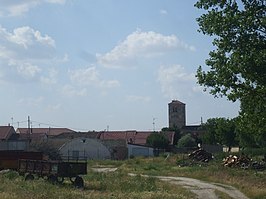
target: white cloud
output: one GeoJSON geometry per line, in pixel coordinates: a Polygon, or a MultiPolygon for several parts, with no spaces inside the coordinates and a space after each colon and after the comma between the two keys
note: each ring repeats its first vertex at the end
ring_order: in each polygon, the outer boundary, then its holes
{"type": "Polygon", "coordinates": [[[27,26],[17,28],[12,31],[14,32],[9,32],[5,29],[0,26],[0,44],[1,48],[0,59],[24,59],[24,60],[28,59],[32,60],[39,59],[45,59],[50,58],[54,55],[55,49],[55,42],[52,38],[47,35],[42,36],[40,32],[33,29],[27,26]]]}
{"type": "Polygon", "coordinates": [[[49,69],[48,71],[48,75],[46,76],[42,76],[40,80],[41,80],[42,83],[47,84],[53,84],[57,83],[57,77],[58,71],[54,69],[49,69]]]}
{"type": "Polygon", "coordinates": [[[134,102],[138,101],[143,102],[150,102],[151,100],[151,98],[147,96],[140,96],[134,95],[130,95],[126,97],[128,101],[134,102]]]}
{"type": "Polygon", "coordinates": [[[39,31],[36,31],[31,28],[27,26],[23,26],[25,27],[21,27],[14,29],[13,34],[7,33],[7,39],[12,43],[17,44],[22,46],[26,49],[28,49],[28,47],[32,46],[37,43],[42,44],[40,45],[55,47],[55,43],[53,39],[46,35],[44,36],[43,37],[39,31]]]}
{"type": "Polygon", "coordinates": [[[42,96],[41,97],[35,98],[23,98],[19,99],[19,103],[20,103],[27,106],[32,106],[30,107],[34,106],[37,107],[41,105],[44,99],[42,96]]]}
{"type": "Polygon", "coordinates": [[[98,83],[99,79],[99,74],[95,67],[90,67],[85,69],[81,69],[73,70],[69,71],[70,75],[70,80],[71,78],[72,82],[75,82],[81,85],[88,85],[98,83]]]}
{"type": "Polygon", "coordinates": [[[143,32],[138,30],[127,36],[127,38],[122,42],[115,47],[109,52],[103,55],[99,54],[96,55],[99,63],[106,67],[117,68],[131,66],[134,64],[137,59],[154,57],[155,56],[162,55],[170,51],[174,51],[178,49],[183,49],[192,51],[196,49],[195,48],[178,39],[175,35],[170,35],[166,36],[152,31],[147,32],[143,32]]]}
{"type": "Polygon", "coordinates": [[[31,28],[27,26],[17,28],[12,31],[8,31],[0,26],[0,69],[4,79],[7,81],[15,81],[18,79],[30,80],[42,77],[41,76],[40,73],[45,71],[43,67],[48,63],[52,62],[56,56],[55,55],[55,41],[51,37],[47,35],[43,35],[38,31],[31,28]],[[13,78],[10,78],[11,74],[13,78]]]}
{"type": "Polygon", "coordinates": [[[97,68],[93,66],[91,67],[85,68],[83,69],[69,70],[69,77],[71,81],[71,83],[73,84],[64,86],[63,90],[63,94],[67,95],[68,96],[84,96],[88,94],[87,89],[90,88],[102,89],[100,90],[102,94],[105,94],[105,89],[115,88],[120,86],[120,84],[118,80],[105,80],[101,77],[100,72],[96,69],[97,68]]]}
{"type": "Polygon", "coordinates": [[[36,6],[41,4],[44,3],[63,4],[64,4],[66,0],[21,0],[17,1],[13,0],[2,0],[0,6],[0,16],[17,16],[22,15],[27,12],[32,8],[36,7],[36,6]]]}
{"type": "Polygon", "coordinates": [[[65,85],[62,90],[62,93],[67,96],[71,97],[78,96],[86,96],[87,94],[87,89],[85,88],[80,89],[70,85],[65,85]]]}
{"type": "Polygon", "coordinates": [[[57,111],[61,109],[62,105],[60,104],[57,104],[53,105],[49,105],[46,110],[49,112],[57,111]]]}
{"type": "Polygon", "coordinates": [[[169,67],[161,66],[158,71],[158,80],[161,86],[162,93],[163,93],[166,98],[172,99],[179,98],[183,96],[187,96],[194,92],[194,88],[196,83],[196,79],[194,74],[192,73],[187,73],[183,67],[179,65],[175,65],[169,67]]]}
{"type": "Polygon", "coordinates": [[[120,85],[119,81],[117,80],[108,80],[106,81],[101,81],[101,87],[106,88],[113,88],[121,86],[120,85]]]}
{"type": "Polygon", "coordinates": [[[30,79],[36,77],[36,75],[40,73],[41,71],[41,70],[38,66],[32,65],[29,63],[22,63],[24,64],[17,65],[17,70],[19,74],[20,74],[27,79],[30,79]]]}
{"type": "Polygon", "coordinates": [[[110,88],[117,87],[120,85],[118,81],[116,80],[105,80],[101,79],[99,72],[97,71],[95,67],[89,67],[85,69],[80,69],[69,71],[71,81],[79,85],[88,86],[92,86],[104,88],[110,88]]]}
{"type": "Polygon", "coordinates": [[[167,15],[168,13],[166,10],[162,9],[160,11],[161,16],[162,15],[167,15]]]}

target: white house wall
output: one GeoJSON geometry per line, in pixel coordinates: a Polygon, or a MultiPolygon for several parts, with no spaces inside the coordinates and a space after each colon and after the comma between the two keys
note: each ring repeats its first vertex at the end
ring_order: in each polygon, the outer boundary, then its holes
{"type": "Polygon", "coordinates": [[[63,145],[59,150],[61,155],[65,158],[69,156],[75,159],[78,153],[79,159],[85,158],[84,157],[88,159],[111,159],[111,154],[107,147],[100,142],[100,141],[96,139],[86,138],[76,138],[72,140],[63,145]]]}

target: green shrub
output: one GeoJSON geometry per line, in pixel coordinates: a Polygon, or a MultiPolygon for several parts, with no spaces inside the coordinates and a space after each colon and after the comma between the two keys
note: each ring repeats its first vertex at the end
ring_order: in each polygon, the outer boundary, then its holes
{"type": "Polygon", "coordinates": [[[190,134],[185,134],[187,135],[182,136],[179,140],[177,145],[179,148],[188,147],[196,147],[197,145],[194,138],[192,138],[190,134]]]}
{"type": "Polygon", "coordinates": [[[257,156],[264,155],[262,156],[266,155],[266,148],[244,148],[246,149],[242,149],[241,152],[248,155],[253,156],[257,156]]]}
{"type": "Polygon", "coordinates": [[[16,179],[19,175],[17,172],[10,170],[12,171],[8,171],[2,175],[4,176],[4,177],[10,180],[12,180],[16,179]]]}

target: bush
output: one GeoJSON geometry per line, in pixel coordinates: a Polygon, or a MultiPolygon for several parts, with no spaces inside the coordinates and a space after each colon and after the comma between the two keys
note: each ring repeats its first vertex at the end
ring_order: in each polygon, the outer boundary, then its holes
{"type": "Polygon", "coordinates": [[[169,145],[169,141],[165,135],[163,134],[155,133],[150,134],[147,138],[146,143],[147,145],[148,143],[148,145],[153,147],[154,148],[165,148],[169,145]]]}
{"type": "Polygon", "coordinates": [[[188,147],[195,147],[197,146],[196,142],[194,138],[192,138],[190,134],[185,134],[187,135],[182,136],[179,140],[177,144],[177,145],[179,148],[188,147]]]}
{"type": "Polygon", "coordinates": [[[266,155],[266,148],[246,148],[240,151],[243,153],[251,156],[257,156],[264,155],[262,156],[266,155]]]}

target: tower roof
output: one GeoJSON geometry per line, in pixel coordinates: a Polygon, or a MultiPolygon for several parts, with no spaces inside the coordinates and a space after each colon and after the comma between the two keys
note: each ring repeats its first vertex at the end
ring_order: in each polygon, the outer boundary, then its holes
{"type": "Polygon", "coordinates": [[[172,103],[185,105],[186,104],[178,100],[171,100],[173,101],[168,104],[171,104],[172,103]]]}

